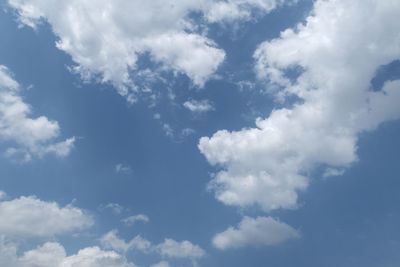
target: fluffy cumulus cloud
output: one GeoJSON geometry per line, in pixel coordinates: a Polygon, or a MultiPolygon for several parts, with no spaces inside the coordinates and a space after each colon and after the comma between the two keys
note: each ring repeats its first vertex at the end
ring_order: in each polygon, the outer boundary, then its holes
{"type": "Polygon", "coordinates": [[[182,258],[197,259],[202,257],[205,255],[205,251],[201,248],[199,246],[195,245],[190,242],[185,240],[186,241],[179,242],[172,239],[165,239],[163,243],[159,244],[157,247],[161,255],[166,256],[173,258],[182,258]]]}
{"type": "Polygon", "coordinates": [[[60,142],[55,142],[55,140],[60,134],[60,128],[58,122],[50,120],[46,117],[42,116],[35,118],[31,118],[32,109],[28,104],[24,102],[20,94],[21,90],[20,85],[13,78],[8,68],[0,64],[0,143],[6,143],[7,147],[3,154],[8,157],[22,159],[28,162],[34,156],[41,157],[50,153],[62,157],[67,156],[70,152],[73,146],[75,138],[71,138],[60,142]]]}
{"type": "Polygon", "coordinates": [[[225,58],[225,52],[206,36],[207,23],[249,20],[254,12],[266,14],[284,2],[283,0],[230,0],[226,1],[204,0],[185,0],[181,1],[169,0],[140,1],[77,0],[8,0],[9,5],[16,11],[20,23],[35,28],[44,21],[49,23],[58,39],[56,46],[70,55],[75,63],[72,70],[81,75],[83,79],[88,80],[95,78],[102,82],[112,83],[118,90],[121,95],[125,95],[130,102],[135,102],[137,97],[137,86],[132,74],[139,73],[138,58],[142,55],[148,54],[155,64],[162,65],[154,71],[159,72],[165,70],[185,74],[198,86],[203,86],[206,81],[211,78],[225,58]],[[194,23],[190,15],[194,13],[201,14],[201,27],[198,22],[194,23]]]}
{"type": "Polygon", "coordinates": [[[0,222],[0,266],[27,267],[100,267],[106,266],[115,267],[134,267],[134,263],[129,263],[124,256],[114,251],[106,251],[96,247],[89,247],[79,250],[77,254],[67,256],[65,249],[61,244],[54,242],[48,242],[32,250],[26,251],[21,253],[19,250],[21,239],[24,243],[30,238],[38,237],[41,238],[53,238],[53,236],[80,230],[87,228],[93,225],[93,219],[82,210],[70,205],[61,208],[56,202],[46,202],[34,197],[22,197],[13,200],[5,201],[0,201],[0,217],[2,218],[0,222]]]}
{"type": "Polygon", "coordinates": [[[246,246],[270,246],[279,244],[290,239],[295,239],[300,237],[299,232],[283,222],[278,221],[270,217],[258,217],[254,219],[249,217],[244,217],[237,228],[230,227],[223,232],[219,233],[213,238],[212,242],[215,247],[222,250],[236,248],[240,248],[246,246]]]}
{"type": "Polygon", "coordinates": [[[265,211],[281,208],[296,208],[298,192],[308,187],[307,173],[317,166],[328,166],[327,175],[339,174],[343,171],[332,173],[331,169],[342,170],[357,160],[357,139],[361,132],[373,130],[383,122],[400,118],[400,80],[386,82],[381,90],[371,90],[371,81],[379,67],[400,58],[400,25],[397,21],[400,10],[400,1],[390,1],[356,0],[351,2],[343,0],[321,0],[315,2],[313,10],[305,22],[282,32],[280,38],[261,43],[254,55],[258,77],[268,83],[268,90],[275,95],[279,101],[296,97],[300,100],[289,108],[276,109],[265,119],[257,118],[256,127],[234,132],[222,130],[209,137],[200,138],[199,148],[211,164],[221,166],[222,170],[216,174],[209,187],[215,191],[216,198],[228,205],[245,206],[258,205],[265,211]],[[298,77],[289,74],[294,68],[300,71],[298,77]]]}
{"type": "Polygon", "coordinates": [[[8,237],[50,237],[55,235],[83,229],[89,227],[93,224],[93,219],[84,211],[71,205],[61,207],[56,203],[43,201],[33,196],[25,197],[23,196],[19,198],[11,200],[4,200],[0,202],[0,217],[2,218],[0,222],[0,235],[4,235],[8,237]]]}
{"type": "Polygon", "coordinates": [[[117,236],[117,232],[116,230],[112,230],[104,235],[100,240],[101,244],[107,249],[111,249],[122,252],[126,252],[129,250],[138,250],[144,252],[148,252],[151,250],[152,246],[151,242],[143,238],[139,235],[133,238],[131,241],[127,242],[117,236]]]}
{"type": "Polygon", "coordinates": [[[21,23],[35,27],[44,19],[51,25],[54,32],[59,38],[56,46],[70,55],[76,64],[74,70],[87,79],[99,76],[102,82],[111,82],[119,91],[123,95],[127,95],[133,101],[136,88],[130,76],[130,72],[137,70],[136,63],[139,55],[148,52],[153,60],[162,64],[162,68],[185,74],[192,79],[196,85],[202,86],[224,59],[225,53],[204,35],[199,32],[194,32],[193,26],[186,17],[193,11],[200,10],[203,3],[196,1],[137,1],[79,0],[71,1],[63,0],[59,1],[39,0],[9,0],[9,5],[17,11],[21,23]]]}
{"type": "Polygon", "coordinates": [[[106,251],[102,250],[98,247],[91,247],[85,248],[72,255],[67,256],[64,247],[58,243],[53,242],[49,242],[32,250],[26,252],[21,256],[17,256],[17,246],[10,243],[6,243],[3,239],[0,243],[0,266],[27,267],[102,267],[106,266],[111,267],[135,267],[136,265],[127,261],[125,257],[113,251],[106,251]]]}

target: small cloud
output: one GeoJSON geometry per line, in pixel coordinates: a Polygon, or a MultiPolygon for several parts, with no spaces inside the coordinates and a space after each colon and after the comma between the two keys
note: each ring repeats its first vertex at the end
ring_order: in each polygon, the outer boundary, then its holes
{"type": "Polygon", "coordinates": [[[155,113],[153,116],[154,119],[159,120],[161,119],[161,115],[159,113],[155,113]]]}
{"type": "Polygon", "coordinates": [[[116,203],[109,203],[105,205],[100,205],[99,208],[100,211],[105,211],[103,210],[110,209],[114,214],[118,215],[122,213],[124,209],[124,207],[116,203]]]}
{"type": "Polygon", "coordinates": [[[215,109],[212,103],[208,100],[198,100],[200,101],[194,100],[189,100],[191,101],[187,101],[182,105],[186,108],[193,112],[200,113],[206,112],[208,111],[215,110],[215,109]]]}
{"type": "Polygon", "coordinates": [[[163,256],[167,256],[171,258],[186,258],[194,260],[195,259],[203,257],[205,255],[205,251],[197,245],[195,245],[190,242],[186,240],[181,242],[178,242],[172,239],[165,239],[165,241],[157,246],[159,253],[163,256]]]}
{"type": "Polygon", "coordinates": [[[184,128],[181,133],[183,134],[181,135],[185,137],[193,134],[196,132],[194,129],[190,128],[184,128]]]}
{"type": "Polygon", "coordinates": [[[0,190],[0,200],[2,200],[6,198],[7,196],[7,194],[3,191],[0,190]]]}
{"type": "Polygon", "coordinates": [[[108,249],[112,249],[116,251],[125,253],[130,250],[136,250],[141,251],[145,253],[149,252],[151,250],[152,246],[151,242],[143,238],[139,235],[138,235],[128,242],[118,237],[118,231],[116,230],[112,230],[104,235],[104,236],[100,238],[100,242],[104,248],[108,249]]]}
{"type": "Polygon", "coordinates": [[[147,223],[149,221],[149,217],[143,214],[139,214],[137,215],[131,216],[126,218],[122,220],[121,221],[127,225],[132,225],[136,222],[142,222],[147,223]]]}
{"type": "Polygon", "coordinates": [[[221,250],[236,248],[240,248],[248,246],[270,246],[277,245],[291,239],[295,239],[300,238],[300,233],[287,224],[270,217],[262,217],[252,218],[245,216],[239,224],[237,228],[230,227],[225,231],[214,236],[212,242],[215,247],[221,250]]]}
{"type": "Polygon", "coordinates": [[[162,261],[156,264],[151,265],[150,267],[170,267],[170,264],[169,263],[165,261],[162,261]]]}
{"type": "Polygon", "coordinates": [[[115,171],[120,174],[128,174],[132,172],[132,170],[130,166],[125,165],[121,163],[120,163],[115,166],[115,171]]]}
{"type": "Polygon", "coordinates": [[[340,176],[344,174],[345,170],[343,169],[327,168],[324,173],[323,176],[323,178],[326,178],[336,176],[340,176]]]}
{"type": "Polygon", "coordinates": [[[171,138],[175,137],[174,136],[174,132],[172,128],[169,124],[165,123],[163,125],[163,129],[166,135],[167,136],[171,138]]]}

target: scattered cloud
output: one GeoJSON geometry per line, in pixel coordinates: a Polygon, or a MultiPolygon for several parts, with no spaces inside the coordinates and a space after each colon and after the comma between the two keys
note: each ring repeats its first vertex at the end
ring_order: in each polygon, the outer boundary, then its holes
{"type": "Polygon", "coordinates": [[[189,136],[196,133],[196,131],[194,129],[190,128],[184,128],[183,130],[182,128],[181,135],[184,137],[189,136]]]}
{"type": "Polygon", "coordinates": [[[323,178],[331,177],[336,176],[340,176],[344,174],[345,170],[343,169],[327,168],[323,174],[323,178]]]}
{"type": "Polygon", "coordinates": [[[146,223],[149,222],[149,217],[143,214],[139,214],[137,215],[131,216],[126,218],[122,220],[121,221],[127,225],[132,225],[137,222],[142,222],[146,223]]]}
{"type": "Polygon", "coordinates": [[[129,250],[136,250],[141,251],[146,253],[150,251],[152,247],[152,246],[151,242],[143,238],[139,235],[138,235],[130,241],[126,242],[118,237],[117,234],[117,230],[112,230],[104,235],[100,240],[101,243],[104,248],[108,249],[112,249],[121,252],[125,253],[129,250]]]}
{"type": "Polygon", "coordinates": [[[67,256],[65,249],[61,244],[54,242],[49,242],[32,250],[27,251],[21,256],[16,255],[18,247],[14,244],[5,242],[4,240],[0,240],[0,266],[27,267],[72,267],[70,266],[79,267],[97,267],[102,266],[125,267],[135,267],[136,265],[127,261],[125,257],[113,251],[106,251],[102,250],[98,247],[89,247],[79,250],[77,254],[67,256]]]}
{"type": "Polygon", "coordinates": [[[204,112],[210,111],[215,109],[212,103],[208,100],[199,100],[201,101],[195,100],[192,100],[184,102],[183,106],[193,112],[201,113],[204,112]]]}
{"type": "Polygon", "coordinates": [[[88,81],[94,79],[103,83],[112,83],[120,94],[126,96],[127,100],[133,103],[137,101],[137,93],[146,89],[148,84],[147,79],[144,85],[145,89],[138,89],[138,84],[143,75],[149,79],[156,80],[153,73],[159,73],[166,70],[187,75],[195,85],[202,87],[206,81],[213,77],[218,68],[225,59],[225,52],[206,36],[208,23],[230,23],[254,20],[254,14],[264,15],[284,3],[294,1],[274,0],[234,0],[222,1],[206,0],[170,1],[154,0],[145,4],[141,1],[125,1],[119,0],[114,2],[87,0],[60,1],[30,0],[8,0],[9,7],[15,9],[21,25],[26,25],[35,29],[45,21],[50,24],[54,33],[59,39],[56,43],[57,48],[69,54],[75,63],[70,69],[81,76],[83,80],[88,81]],[[138,58],[146,54],[150,56],[151,60],[159,65],[152,70],[139,68],[138,58]],[[193,21],[190,15],[194,13],[202,15],[201,21],[193,21]]]}
{"type": "Polygon", "coordinates": [[[8,68],[0,64],[0,142],[5,143],[8,147],[4,154],[7,157],[24,161],[30,161],[33,156],[42,157],[47,154],[53,154],[60,157],[66,157],[74,146],[75,138],[73,137],[60,142],[55,142],[55,140],[60,134],[60,128],[58,122],[50,120],[46,117],[42,116],[35,118],[31,118],[32,108],[24,102],[20,94],[21,90],[20,85],[13,78],[8,68]]]}
{"type": "Polygon", "coordinates": [[[123,174],[128,174],[132,172],[132,168],[129,166],[125,165],[121,163],[120,163],[116,165],[115,168],[116,173],[123,174]]]}
{"type": "Polygon", "coordinates": [[[174,131],[171,126],[167,123],[164,123],[163,125],[163,129],[165,133],[165,135],[171,138],[175,137],[174,136],[174,131]]]}
{"type": "Polygon", "coordinates": [[[186,241],[178,242],[172,239],[165,239],[165,241],[157,246],[158,250],[159,250],[161,255],[170,257],[171,258],[180,258],[197,259],[202,257],[205,255],[205,251],[201,248],[199,246],[195,245],[188,241],[186,241]]]}
{"type": "Polygon", "coordinates": [[[161,115],[159,113],[155,113],[153,116],[154,119],[159,120],[161,119],[161,115]]]}
{"type": "Polygon", "coordinates": [[[255,127],[232,132],[220,130],[211,137],[200,138],[199,148],[209,162],[222,168],[214,177],[209,186],[215,193],[216,198],[226,204],[244,207],[257,205],[266,211],[282,208],[296,208],[298,192],[306,189],[309,183],[307,175],[313,168],[322,165],[337,169],[345,169],[358,160],[357,153],[357,140],[360,133],[373,130],[383,122],[400,118],[400,80],[386,82],[381,91],[370,91],[370,83],[379,67],[400,58],[400,50],[398,46],[400,38],[400,25],[397,21],[400,10],[400,1],[366,1],[358,0],[350,2],[343,0],[323,0],[314,2],[314,9],[304,23],[282,32],[279,38],[262,43],[255,53],[257,76],[268,85],[269,90],[279,101],[292,100],[294,96],[302,100],[287,108],[273,110],[267,118],[257,118],[255,127]],[[289,79],[286,74],[293,66],[303,70],[295,80],[289,79]]]}
{"type": "Polygon", "coordinates": [[[264,15],[270,12],[274,9],[279,5],[285,2],[284,0],[266,0],[262,1],[256,0],[228,0],[226,1],[214,1],[205,15],[207,20],[212,23],[218,22],[219,23],[231,23],[238,20],[241,21],[245,21],[254,20],[254,10],[256,10],[264,15]]]}
{"type": "Polygon", "coordinates": [[[168,262],[164,261],[162,261],[156,264],[151,265],[150,267],[171,267],[171,266],[168,262]]]}
{"type": "Polygon", "coordinates": [[[245,216],[239,224],[237,228],[230,227],[225,231],[214,236],[212,242],[215,247],[222,250],[241,248],[247,246],[270,246],[277,245],[291,239],[296,239],[300,237],[300,233],[288,225],[270,217],[262,217],[252,218],[245,216]]]}
{"type": "Polygon", "coordinates": [[[103,210],[107,209],[111,210],[114,214],[118,215],[122,213],[124,211],[124,207],[119,204],[115,203],[109,203],[105,205],[100,205],[99,208],[99,210],[103,211],[103,210]]]}
{"type": "Polygon", "coordinates": [[[23,197],[6,201],[0,201],[0,216],[2,219],[0,222],[0,235],[5,235],[9,237],[49,237],[73,231],[81,230],[89,227],[93,225],[93,219],[84,211],[71,205],[61,207],[56,203],[43,201],[33,196],[23,197]]]}
{"type": "Polygon", "coordinates": [[[138,56],[148,53],[153,61],[161,63],[163,69],[185,74],[198,86],[202,86],[216,70],[224,59],[226,53],[217,47],[214,42],[207,38],[200,32],[195,32],[195,27],[187,17],[192,12],[201,11],[203,4],[196,1],[190,1],[178,2],[157,0],[146,3],[139,1],[131,1],[101,2],[90,0],[58,1],[50,2],[42,0],[8,0],[9,5],[16,10],[21,24],[36,28],[44,20],[51,25],[54,33],[59,39],[56,44],[59,49],[69,54],[76,64],[71,69],[80,75],[85,81],[95,78],[102,82],[110,82],[115,86],[120,94],[129,97],[136,94],[138,90],[130,74],[133,71],[139,71],[137,64],[138,56]]]}

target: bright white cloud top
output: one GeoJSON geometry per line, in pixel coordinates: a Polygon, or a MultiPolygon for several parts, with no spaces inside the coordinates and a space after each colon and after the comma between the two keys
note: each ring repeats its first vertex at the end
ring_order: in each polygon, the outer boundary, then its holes
{"type": "Polygon", "coordinates": [[[4,154],[8,157],[15,158],[23,158],[24,161],[29,161],[34,156],[42,157],[47,154],[51,153],[61,157],[67,156],[73,147],[75,138],[73,137],[61,142],[54,141],[60,134],[60,128],[58,122],[50,120],[46,117],[42,116],[35,118],[31,118],[32,109],[28,104],[24,102],[21,96],[21,88],[17,81],[15,81],[7,67],[0,65],[0,142],[5,143],[8,147],[4,154]]]}
{"type": "Polygon", "coordinates": [[[187,75],[195,85],[202,87],[207,80],[211,78],[225,58],[225,52],[206,36],[206,26],[197,26],[189,16],[194,12],[199,12],[203,14],[205,24],[213,22],[231,22],[235,20],[249,20],[253,10],[266,14],[285,1],[265,0],[232,0],[224,2],[209,0],[196,1],[192,0],[178,1],[112,1],[104,0],[100,1],[86,0],[67,1],[31,0],[9,0],[9,5],[17,11],[19,20],[23,24],[35,28],[44,21],[48,22],[59,39],[56,44],[58,48],[68,53],[76,64],[71,68],[86,80],[97,78],[102,82],[110,82],[116,87],[121,95],[127,96],[128,101],[135,102],[138,89],[131,74],[138,70],[137,61],[140,55],[148,52],[153,61],[161,64],[161,68],[152,72],[157,72],[165,70],[187,75]]]}
{"type": "Polygon", "coordinates": [[[300,237],[300,233],[288,225],[273,218],[269,217],[262,217],[252,218],[245,216],[239,224],[237,228],[230,227],[223,232],[216,234],[213,239],[212,242],[215,247],[222,250],[239,248],[247,246],[266,246],[277,245],[285,241],[292,239],[296,239],[300,237]]]}
{"type": "Polygon", "coordinates": [[[297,204],[298,192],[307,188],[309,182],[306,173],[320,165],[345,168],[357,160],[357,140],[360,133],[374,129],[384,122],[400,118],[400,80],[387,82],[380,91],[372,91],[370,83],[379,67],[400,58],[400,25],[397,21],[400,10],[400,1],[351,1],[332,0],[330,1],[317,1],[313,11],[304,24],[299,24],[296,28],[284,31],[279,38],[261,44],[254,55],[258,77],[268,82],[270,90],[281,101],[294,95],[303,100],[290,108],[276,109],[265,119],[259,118],[256,122],[256,127],[235,132],[219,131],[210,138],[206,137],[201,138],[199,148],[211,164],[220,166],[224,169],[217,173],[210,186],[215,192],[216,198],[226,204],[243,207],[258,205],[265,211],[283,208],[295,208],[297,204]],[[297,67],[304,71],[292,82],[286,75],[286,70],[297,67]]]}

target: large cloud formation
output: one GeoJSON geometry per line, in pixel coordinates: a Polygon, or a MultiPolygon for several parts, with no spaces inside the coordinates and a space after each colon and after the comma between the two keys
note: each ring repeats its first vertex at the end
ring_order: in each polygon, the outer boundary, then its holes
{"type": "Polygon", "coordinates": [[[61,142],[53,142],[60,134],[60,127],[57,121],[50,120],[46,117],[42,116],[35,118],[31,118],[32,109],[28,104],[24,102],[20,94],[21,90],[20,85],[15,81],[7,67],[0,65],[0,143],[6,143],[7,148],[4,154],[9,157],[22,157],[24,161],[29,161],[34,156],[41,157],[50,153],[62,157],[67,156],[73,147],[75,138],[73,137],[61,142]]]}
{"type": "Polygon", "coordinates": [[[256,127],[234,132],[222,130],[210,137],[200,138],[199,149],[211,164],[222,167],[210,184],[217,199],[228,205],[244,207],[256,205],[267,211],[282,208],[295,208],[297,204],[298,192],[307,188],[308,182],[307,173],[317,166],[328,166],[326,176],[330,173],[340,174],[344,168],[357,161],[357,140],[360,133],[373,130],[384,122],[400,118],[400,80],[386,82],[381,90],[372,90],[370,83],[379,67],[400,58],[400,25],[397,18],[400,13],[400,1],[390,1],[356,0],[351,2],[343,0],[320,0],[315,2],[313,10],[305,22],[282,32],[280,38],[265,42],[260,45],[254,55],[258,77],[268,83],[269,90],[280,102],[295,97],[301,99],[289,108],[276,109],[265,119],[257,118],[256,127]],[[297,78],[288,74],[293,69],[302,70],[297,78]]]}
{"type": "Polygon", "coordinates": [[[76,64],[72,69],[85,79],[98,78],[103,82],[110,82],[116,87],[121,95],[127,96],[128,101],[135,102],[137,88],[131,74],[139,69],[137,62],[139,56],[148,53],[153,61],[161,64],[160,69],[152,71],[166,70],[187,75],[196,85],[201,87],[215,72],[225,57],[225,52],[206,36],[205,26],[198,26],[189,16],[194,13],[202,14],[204,24],[237,20],[249,20],[252,10],[256,10],[260,13],[266,14],[285,1],[281,0],[232,0],[226,1],[200,0],[167,1],[161,0],[146,1],[102,0],[8,0],[9,5],[16,10],[20,23],[35,28],[43,21],[48,21],[58,39],[56,46],[70,55],[76,64]]]}

